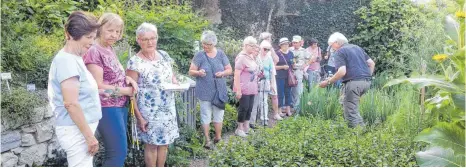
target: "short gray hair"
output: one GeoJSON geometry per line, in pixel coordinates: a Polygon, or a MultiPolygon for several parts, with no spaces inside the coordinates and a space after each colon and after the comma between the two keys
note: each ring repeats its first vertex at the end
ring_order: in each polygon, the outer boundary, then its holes
{"type": "Polygon", "coordinates": [[[337,44],[341,45],[346,44],[348,43],[348,39],[342,34],[338,32],[333,33],[330,37],[329,36],[328,43],[329,45],[336,42],[337,44]]]}
{"type": "Polygon", "coordinates": [[[250,36],[246,37],[243,41],[243,45],[249,45],[247,44],[252,45],[257,45],[257,41],[254,37],[250,36]]]}
{"type": "Polygon", "coordinates": [[[204,31],[201,36],[201,43],[205,43],[214,45],[214,47],[217,43],[217,37],[215,33],[215,32],[208,30],[206,31],[204,31]]]}
{"type": "Polygon", "coordinates": [[[260,34],[259,39],[259,40],[263,41],[262,40],[269,38],[271,38],[272,34],[268,32],[264,32],[260,34]]]}
{"type": "Polygon", "coordinates": [[[155,25],[150,23],[145,22],[141,24],[136,30],[136,38],[138,38],[138,36],[144,33],[150,32],[154,32],[156,35],[157,40],[158,38],[158,34],[157,30],[158,31],[156,26],[155,25]]]}

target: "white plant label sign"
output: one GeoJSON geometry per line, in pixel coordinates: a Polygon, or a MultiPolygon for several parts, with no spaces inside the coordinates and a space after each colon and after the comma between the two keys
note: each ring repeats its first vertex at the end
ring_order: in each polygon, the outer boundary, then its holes
{"type": "Polygon", "coordinates": [[[1,73],[1,79],[4,80],[11,80],[12,79],[11,74],[12,73],[1,73]]]}
{"type": "Polygon", "coordinates": [[[27,84],[27,91],[28,91],[32,92],[36,90],[36,88],[35,84],[27,84]]]}

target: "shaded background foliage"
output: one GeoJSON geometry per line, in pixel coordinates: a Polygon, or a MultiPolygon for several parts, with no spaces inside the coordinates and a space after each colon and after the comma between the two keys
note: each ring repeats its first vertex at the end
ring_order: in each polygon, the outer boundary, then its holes
{"type": "MultiPolygon", "coordinates": [[[[12,1],[2,2],[1,41],[2,72],[13,72],[12,87],[23,87],[27,83],[34,83],[40,88],[46,88],[48,71],[52,57],[64,45],[63,24],[70,13],[75,10],[89,11],[98,16],[107,11],[118,13],[124,19],[126,28],[124,38],[116,44],[115,49],[122,64],[139,49],[135,41],[135,29],[144,21],[156,24],[159,30],[159,49],[166,50],[176,62],[177,68],[181,73],[186,73],[193,54],[193,42],[199,39],[201,31],[211,28],[217,32],[219,40],[218,47],[225,51],[233,65],[236,54],[241,50],[242,39],[249,35],[257,36],[266,30],[268,23],[276,43],[281,36],[291,38],[296,33],[308,39],[312,37],[320,41],[321,48],[325,50],[328,36],[335,31],[343,32],[351,41],[363,47],[376,62],[377,72],[386,74],[374,81],[375,89],[368,94],[361,106],[363,118],[368,119],[369,125],[379,127],[352,144],[375,145],[392,139],[394,133],[402,133],[402,139],[387,143],[379,148],[383,149],[387,146],[393,151],[407,149],[401,156],[394,152],[388,154],[397,161],[392,165],[405,166],[416,166],[413,162],[413,150],[412,136],[418,132],[419,127],[432,126],[427,116],[425,121],[418,118],[417,93],[411,89],[389,88],[385,90],[377,89],[393,76],[400,76],[421,71],[422,63],[433,55],[444,51],[443,44],[445,40],[443,26],[445,15],[442,11],[447,0],[438,0],[425,6],[415,6],[408,0],[257,0],[253,1],[243,0],[232,1],[224,0],[217,0],[222,16],[220,25],[212,25],[198,14],[199,8],[193,9],[188,1],[173,6],[169,0],[143,0],[139,1],[121,0],[37,0],[33,1],[12,1]],[[381,129],[386,123],[391,129],[381,129]],[[372,135],[380,136],[373,142],[372,135]],[[273,9],[269,24],[269,13],[273,9]],[[391,100],[399,97],[404,97],[399,100],[391,100]],[[377,101],[369,102],[372,98],[377,101]]],[[[341,126],[341,112],[335,95],[338,90],[321,90],[305,95],[307,100],[312,100],[314,106],[303,116],[310,117],[318,116],[322,119],[337,119],[337,121],[322,121],[328,131],[317,135],[328,138],[327,133],[341,130],[348,139],[334,141],[321,149],[341,155],[339,164],[330,159],[320,160],[323,165],[368,165],[387,166],[375,159],[375,154],[383,154],[367,145],[367,158],[361,158],[352,151],[355,147],[344,144],[353,138],[344,126],[334,129],[335,125],[341,126]],[[344,146],[333,151],[333,144],[344,146]],[[330,98],[323,101],[322,97],[330,98]]],[[[202,147],[202,137],[198,130],[188,129],[181,125],[181,138],[171,147],[167,165],[172,166],[188,166],[187,158],[197,158],[207,156],[202,147]]],[[[255,165],[241,155],[245,150],[249,159],[266,162],[271,161],[264,156],[270,155],[270,151],[280,151],[273,146],[264,149],[257,160],[253,150],[260,150],[263,143],[283,144],[288,145],[288,141],[278,138],[271,141],[266,139],[258,139],[254,145],[242,144],[249,148],[241,149],[235,146],[242,142],[234,140],[225,149],[232,150],[232,158],[229,153],[217,153],[218,161],[234,161],[229,165],[255,165]]],[[[32,96],[22,89],[13,92],[12,96],[1,96],[11,100],[2,102],[2,108],[6,107],[12,110],[26,111],[25,103],[39,104],[39,96],[32,96]]],[[[304,162],[302,157],[289,158],[286,152],[285,156],[267,164],[290,166],[284,163],[310,165],[316,165],[314,156],[326,156],[326,154],[312,156],[310,162],[304,162]]],[[[130,166],[143,165],[142,151],[131,151],[125,165],[130,166]]],[[[227,111],[224,130],[229,131],[235,129],[235,109],[232,105],[227,111]]],[[[438,73],[441,69],[438,64],[427,61],[427,72],[438,73]]],[[[294,131],[307,132],[291,122],[276,129],[285,128],[294,131]]],[[[201,2],[205,5],[216,0],[195,0],[194,3],[201,2]]],[[[11,113],[10,117],[24,117],[19,114],[11,113]]],[[[313,139],[313,144],[323,144],[317,139],[313,139]]],[[[233,94],[230,95],[231,104],[235,104],[233,94]]],[[[306,152],[319,152],[308,147],[306,152]]],[[[321,127],[314,125],[306,125],[316,129],[321,127]]],[[[262,137],[268,137],[273,134],[267,133],[262,137]]],[[[226,165],[218,162],[212,165],[226,165]]]]}
{"type": "Polygon", "coordinates": [[[329,36],[332,32],[339,31],[351,38],[355,32],[356,27],[359,20],[358,16],[352,13],[369,2],[368,0],[347,0],[343,1],[331,0],[321,1],[323,0],[289,0],[285,1],[281,0],[265,1],[267,0],[251,1],[236,1],[220,0],[220,7],[222,11],[222,23],[218,26],[222,28],[230,27],[236,32],[235,36],[239,38],[245,37],[249,35],[253,35],[257,36],[262,32],[266,31],[267,24],[270,10],[273,9],[270,25],[270,31],[273,35],[276,43],[280,37],[286,37],[290,38],[294,35],[299,34],[307,39],[314,38],[318,39],[323,47],[327,46],[326,42],[329,36]]]}
{"type": "MultiPolygon", "coordinates": [[[[376,68],[376,72],[385,71],[389,71],[397,75],[405,75],[409,74],[413,71],[420,71],[421,63],[429,60],[431,56],[443,50],[443,43],[446,39],[442,24],[445,17],[445,15],[439,11],[434,11],[428,6],[417,6],[409,0],[372,0],[369,5],[361,8],[355,12],[362,20],[358,23],[357,34],[351,39],[353,43],[360,45],[377,64],[376,68]],[[397,72],[405,74],[396,74],[397,72]]],[[[433,69],[436,64],[430,63],[428,69],[433,69]]]]}
{"type": "Polygon", "coordinates": [[[278,38],[281,37],[287,37],[291,39],[293,35],[300,35],[306,39],[306,46],[309,39],[314,38],[318,40],[320,46],[324,51],[328,45],[327,42],[329,36],[334,32],[340,32],[349,38],[356,34],[356,28],[357,24],[360,20],[358,16],[354,14],[355,11],[367,4],[368,0],[350,0],[338,1],[334,0],[328,1],[321,1],[317,0],[313,1],[295,0],[292,2],[287,1],[286,12],[292,13],[288,15],[276,16],[272,22],[274,35],[278,38]]]}

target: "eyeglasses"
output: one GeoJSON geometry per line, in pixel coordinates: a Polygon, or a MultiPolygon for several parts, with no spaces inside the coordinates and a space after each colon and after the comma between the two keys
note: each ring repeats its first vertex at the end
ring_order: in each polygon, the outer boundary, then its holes
{"type": "Polygon", "coordinates": [[[209,46],[209,47],[214,45],[212,44],[210,44],[202,43],[203,46],[209,46]]]}
{"type": "Polygon", "coordinates": [[[246,44],[246,46],[253,47],[253,48],[257,48],[258,46],[254,44],[246,44]]]}
{"type": "Polygon", "coordinates": [[[267,48],[263,48],[264,51],[267,52],[271,50],[267,48]]]}
{"type": "Polygon", "coordinates": [[[151,38],[146,38],[140,39],[141,41],[146,43],[150,41],[153,42],[157,40],[157,37],[153,37],[151,38]]]}

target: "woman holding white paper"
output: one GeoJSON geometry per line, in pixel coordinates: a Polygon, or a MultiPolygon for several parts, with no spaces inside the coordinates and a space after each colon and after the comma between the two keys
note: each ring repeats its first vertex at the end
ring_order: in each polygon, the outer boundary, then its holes
{"type": "Polygon", "coordinates": [[[136,30],[137,41],[141,48],[137,54],[131,57],[127,64],[127,75],[133,79],[137,79],[139,89],[135,106],[135,115],[138,121],[139,130],[138,131],[139,136],[145,144],[144,152],[146,166],[151,167],[160,167],[164,166],[167,154],[168,145],[174,142],[175,139],[179,137],[179,132],[177,124],[174,93],[170,91],[166,91],[161,88],[163,83],[178,83],[172,68],[173,61],[165,51],[157,50],[157,41],[158,37],[156,25],[147,23],[143,23],[136,30]]]}

